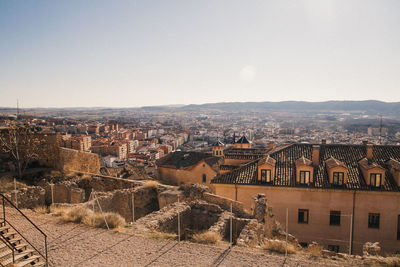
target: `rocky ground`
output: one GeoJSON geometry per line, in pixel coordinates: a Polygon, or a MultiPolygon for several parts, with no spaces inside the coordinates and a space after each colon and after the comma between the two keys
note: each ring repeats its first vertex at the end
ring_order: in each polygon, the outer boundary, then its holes
{"type": "Polygon", "coordinates": [[[269,253],[260,249],[245,248],[235,246],[231,250],[226,242],[218,245],[205,245],[188,242],[178,242],[170,240],[160,240],[152,238],[140,232],[128,229],[122,232],[94,228],[72,223],[63,223],[60,218],[49,214],[41,214],[28,210],[23,211],[48,235],[50,266],[57,266],[348,266],[353,264],[348,261],[335,261],[321,258],[313,259],[306,255],[291,255],[286,259],[283,255],[269,253]]]}

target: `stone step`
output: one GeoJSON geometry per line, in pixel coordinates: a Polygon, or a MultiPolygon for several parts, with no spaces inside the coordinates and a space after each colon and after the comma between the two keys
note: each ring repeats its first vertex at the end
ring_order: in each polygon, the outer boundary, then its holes
{"type": "Polygon", "coordinates": [[[8,249],[1,252],[0,253],[0,259],[5,258],[3,257],[7,257],[11,255],[12,255],[12,250],[8,248],[8,249]]]}
{"type": "MultiPolygon", "coordinates": [[[[35,251],[31,250],[24,250],[24,251],[19,253],[15,255],[14,260],[16,262],[20,261],[21,260],[27,256],[29,256],[35,251]]],[[[12,263],[13,261],[12,254],[5,259],[1,261],[2,265],[6,266],[12,263]]]]}
{"type": "Polygon", "coordinates": [[[0,232],[4,232],[9,230],[11,228],[8,226],[3,226],[1,227],[0,228],[0,232]]]}
{"type": "MultiPolygon", "coordinates": [[[[25,260],[20,262],[16,264],[15,265],[19,267],[22,267],[28,265],[29,263],[31,267],[32,265],[32,264],[40,258],[40,257],[36,255],[33,255],[31,256],[25,260]]],[[[42,265],[38,265],[34,264],[33,266],[44,266],[42,265]]]]}
{"type": "Polygon", "coordinates": [[[47,264],[44,262],[40,261],[36,263],[32,266],[41,267],[39,266],[44,266],[47,264]]]}
{"type": "Polygon", "coordinates": [[[18,237],[8,240],[11,244],[15,244],[19,242],[21,242],[22,239],[19,237],[18,237]]]}
{"type": "Polygon", "coordinates": [[[1,234],[4,238],[11,239],[12,236],[13,238],[16,234],[16,232],[12,232],[11,231],[1,234]]]}

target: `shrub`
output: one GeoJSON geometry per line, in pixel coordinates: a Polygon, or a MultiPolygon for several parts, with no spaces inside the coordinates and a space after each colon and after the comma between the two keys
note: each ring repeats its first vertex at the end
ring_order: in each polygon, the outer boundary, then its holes
{"type": "Polygon", "coordinates": [[[218,233],[210,231],[206,231],[204,232],[195,234],[191,237],[194,242],[206,244],[215,244],[221,241],[222,239],[221,235],[218,233]]]}
{"type": "Polygon", "coordinates": [[[45,206],[37,206],[39,207],[35,207],[34,210],[36,213],[44,214],[48,213],[48,208],[45,206]]]}
{"type": "Polygon", "coordinates": [[[60,216],[65,213],[71,209],[70,207],[57,206],[51,205],[49,209],[49,212],[54,215],[56,216],[60,216]]]}
{"type": "Polygon", "coordinates": [[[83,224],[94,227],[101,228],[107,228],[107,226],[104,220],[104,218],[105,216],[105,218],[110,229],[123,227],[126,223],[125,219],[121,216],[119,214],[110,212],[104,213],[104,217],[101,213],[95,213],[90,215],[92,216],[85,217],[82,222],[83,224]]]}
{"type": "Polygon", "coordinates": [[[313,243],[309,245],[307,249],[308,253],[313,257],[320,257],[322,254],[322,249],[323,249],[321,245],[316,244],[313,243]]]}
{"type": "MultiPolygon", "coordinates": [[[[285,241],[277,240],[265,240],[261,247],[262,247],[262,249],[274,252],[285,254],[286,248],[286,243],[285,241]]],[[[296,252],[296,250],[292,243],[288,243],[287,246],[287,250],[288,254],[291,254],[296,252]]]]}
{"type": "Polygon", "coordinates": [[[175,240],[177,239],[177,235],[172,233],[160,232],[156,231],[152,231],[147,234],[147,236],[154,239],[163,240],[175,240]]]}
{"type": "Polygon", "coordinates": [[[104,213],[104,216],[98,212],[94,212],[88,208],[84,206],[69,207],[55,206],[50,207],[50,212],[57,216],[61,216],[63,221],[69,222],[80,223],[93,227],[102,228],[107,228],[104,218],[105,216],[105,218],[110,229],[123,227],[126,223],[123,217],[116,213],[108,212],[104,213]]]}
{"type": "Polygon", "coordinates": [[[81,223],[86,218],[92,217],[93,215],[93,211],[83,206],[79,206],[72,208],[63,214],[62,215],[63,220],[69,222],[81,223]]]}

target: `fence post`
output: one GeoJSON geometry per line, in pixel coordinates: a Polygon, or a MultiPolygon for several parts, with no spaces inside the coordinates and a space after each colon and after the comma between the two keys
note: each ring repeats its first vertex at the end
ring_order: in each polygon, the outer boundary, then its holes
{"type": "Polygon", "coordinates": [[[178,242],[180,242],[180,218],[179,205],[180,201],[179,200],[179,195],[178,197],[178,242]]]}
{"type": "Polygon", "coordinates": [[[92,187],[92,191],[90,195],[89,200],[89,202],[91,198],[93,202],[92,205],[93,213],[92,224],[94,228],[95,217],[94,215],[95,213],[95,200],[93,194],[94,196],[94,190],[92,187]]]}
{"type": "Polygon", "coordinates": [[[134,208],[135,210],[134,197],[134,192],[132,192],[132,223],[136,222],[135,221],[135,213],[134,208]]]}
{"type": "Polygon", "coordinates": [[[286,208],[286,240],[285,253],[285,257],[287,257],[288,247],[288,208],[286,208]]]}
{"type": "Polygon", "coordinates": [[[110,229],[106,220],[105,216],[103,212],[100,204],[97,197],[96,196],[96,200],[98,204],[99,208],[100,211],[102,215],[106,225],[107,229],[110,230],[110,229]]]}
{"type": "Polygon", "coordinates": [[[15,205],[18,209],[17,193],[17,188],[16,179],[14,176],[14,185],[15,199],[15,205]]]}
{"type": "Polygon", "coordinates": [[[231,200],[230,206],[230,210],[231,214],[230,215],[230,248],[232,248],[233,244],[233,223],[232,219],[233,221],[232,205],[232,201],[231,200]]]}
{"type": "Polygon", "coordinates": [[[3,209],[3,223],[5,224],[6,217],[5,210],[5,200],[3,195],[2,195],[3,209]]]}
{"type": "Polygon", "coordinates": [[[351,255],[352,247],[352,239],[353,223],[353,214],[351,214],[350,217],[350,231],[349,246],[349,255],[351,255]]]}
{"type": "Polygon", "coordinates": [[[52,183],[50,184],[51,192],[51,200],[52,200],[51,204],[54,204],[54,184],[52,183]]]}

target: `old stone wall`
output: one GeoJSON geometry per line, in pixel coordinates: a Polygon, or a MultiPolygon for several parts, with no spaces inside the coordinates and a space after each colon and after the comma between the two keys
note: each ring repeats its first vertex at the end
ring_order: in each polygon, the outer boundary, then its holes
{"type": "Polygon", "coordinates": [[[203,195],[203,199],[207,201],[208,202],[216,204],[226,210],[230,210],[231,203],[233,212],[242,215],[240,216],[248,217],[248,213],[247,215],[244,210],[243,203],[227,198],[223,197],[213,194],[205,192],[203,195]]]}
{"type": "Polygon", "coordinates": [[[143,225],[146,229],[166,232],[173,233],[177,233],[178,217],[178,212],[180,215],[182,235],[183,235],[183,229],[190,225],[190,217],[191,207],[186,202],[182,202],[178,203],[176,202],[165,207],[158,211],[152,213],[144,217],[140,218],[137,222],[138,225],[143,225]]]}
{"type": "MultiPolygon", "coordinates": [[[[95,192],[91,199],[95,196],[98,200],[100,205],[103,212],[114,212],[119,214],[124,217],[126,221],[131,222],[133,218],[132,209],[132,204],[134,204],[135,220],[136,220],[154,211],[159,210],[157,195],[157,189],[152,187],[140,187],[135,189],[133,188],[128,189],[116,190],[112,192],[95,192]],[[134,203],[132,203],[132,193],[134,196],[134,203]]],[[[87,208],[93,209],[93,200],[87,203],[87,208]]],[[[96,200],[94,207],[95,211],[100,211],[96,200]]]]}
{"type": "Polygon", "coordinates": [[[132,188],[143,185],[143,182],[136,181],[119,178],[96,177],[91,177],[89,178],[85,178],[80,180],[76,182],[79,187],[85,190],[86,199],[88,199],[92,189],[98,192],[108,192],[112,191],[117,190],[132,188]]]}
{"type": "Polygon", "coordinates": [[[77,150],[65,148],[59,148],[59,160],[57,163],[57,168],[64,171],[75,171],[91,173],[100,174],[100,163],[98,154],[79,151],[77,150]]]}
{"type": "MultiPolygon", "coordinates": [[[[22,188],[17,191],[17,199],[18,203],[17,207],[21,209],[22,208],[27,208],[31,209],[40,206],[44,206],[45,204],[45,190],[42,188],[38,186],[30,186],[32,187],[22,188]]],[[[14,205],[15,203],[15,192],[10,193],[12,194],[6,195],[7,198],[11,200],[14,205]]]]}

